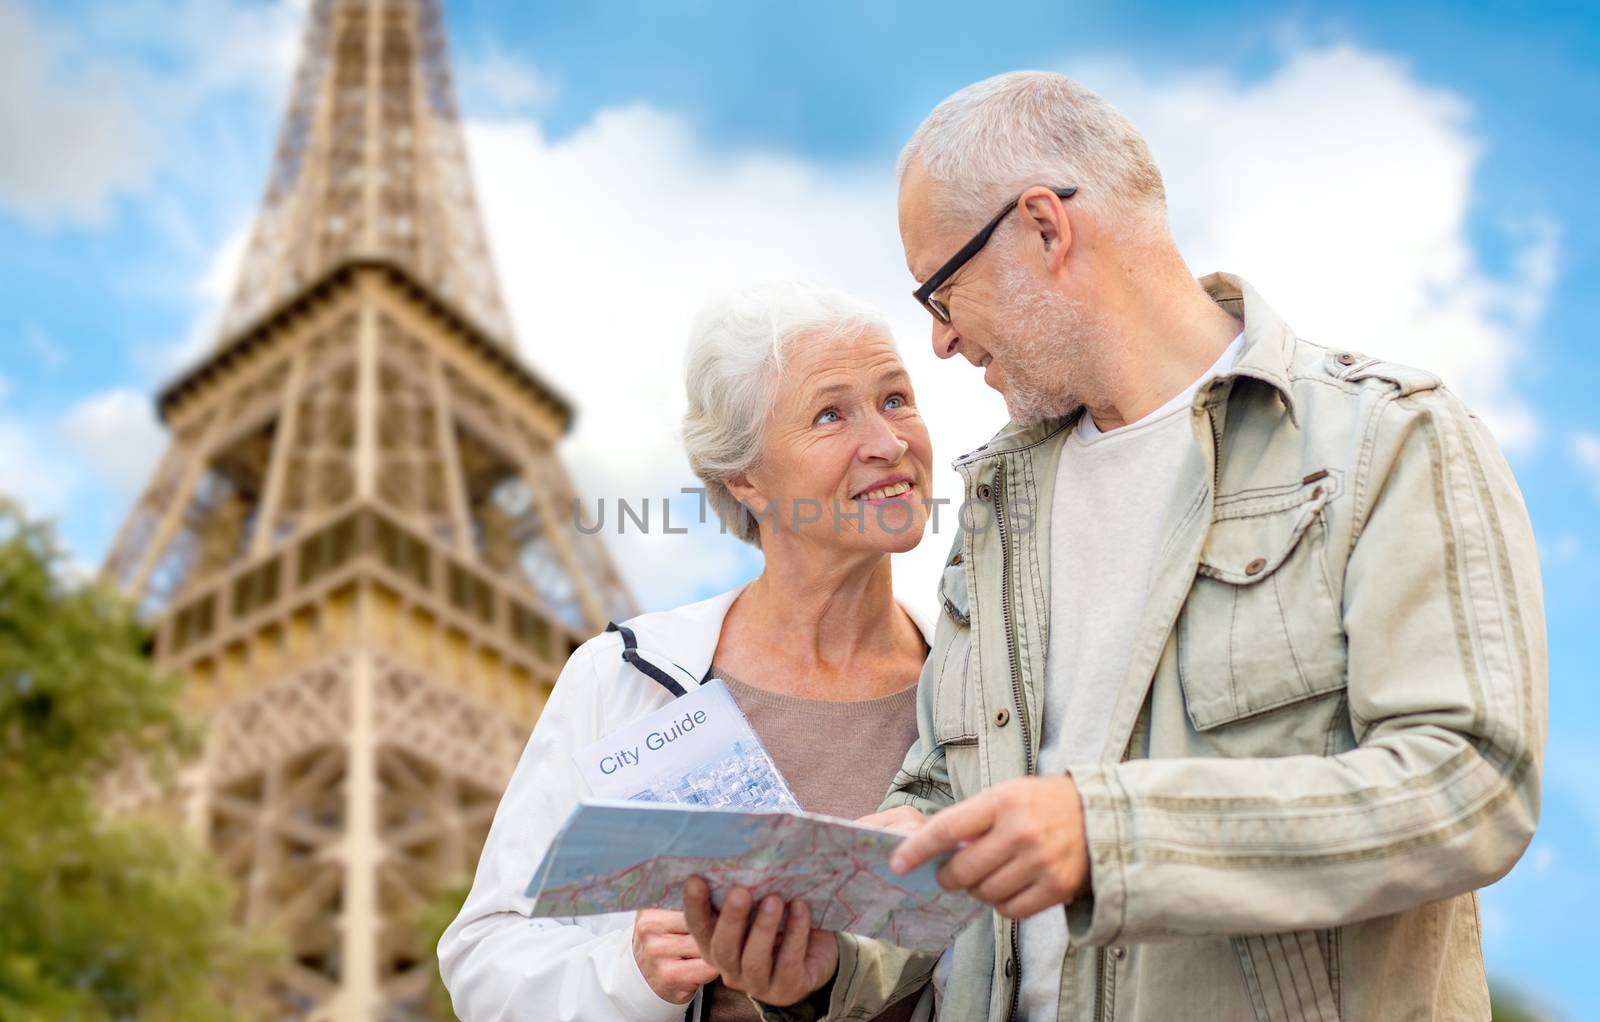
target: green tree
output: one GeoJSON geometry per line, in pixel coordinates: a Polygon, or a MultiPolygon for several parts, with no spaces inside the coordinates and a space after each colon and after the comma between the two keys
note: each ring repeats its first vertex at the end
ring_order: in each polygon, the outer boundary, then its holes
{"type": "Polygon", "coordinates": [[[222,870],[170,818],[104,815],[95,794],[110,773],[139,762],[159,780],[169,778],[180,757],[195,747],[196,733],[177,710],[177,682],[155,675],[145,654],[147,633],[130,604],[103,584],[73,581],[49,526],[27,519],[17,505],[0,497],[0,1022],[154,1019],[201,1022],[251,1017],[262,1007],[251,999],[273,953],[271,943],[250,936],[233,923],[233,892],[222,870]]]}
{"type": "Polygon", "coordinates": [[[1538,1006],[1520,991],[1500,983],[1491,983],[1492,1013],[1491,1022],[1556,1022],[1557,1016],[1538,1006]]]}
{"type": "MultiPolygon", "coordinates": [[[[448,880],[441,884],[418,914],[415,927],[428,958],[433,959],[440,938],[459,912],[471,888],[472,877],[468,875],[448,880]]],[[[424,1007],[429,1019],[449,1020],[455,1017],[448,993],[436,966],[429,983],[424,1007]]]]}

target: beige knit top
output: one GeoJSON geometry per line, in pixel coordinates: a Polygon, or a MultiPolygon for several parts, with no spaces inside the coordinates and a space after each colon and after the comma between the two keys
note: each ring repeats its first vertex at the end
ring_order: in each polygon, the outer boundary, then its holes
{"type": "MultiPolygon", "coordinates": [[[[723,680],[804,810],[852,819],[876,812],[903,760],[904,754],[917,737],[915,684],[885,696],[863,700],[818,700],[791,696],[745,684],[712,663],[709,674],[723,680]]],[[[747,996],[716,983],[713,988],[711,1022],[755,1022],[759,1017],[747,996]]],[[[877,1018],[899,1022],[910,1017],[916,998],[909,998],[877,1018]]]]}

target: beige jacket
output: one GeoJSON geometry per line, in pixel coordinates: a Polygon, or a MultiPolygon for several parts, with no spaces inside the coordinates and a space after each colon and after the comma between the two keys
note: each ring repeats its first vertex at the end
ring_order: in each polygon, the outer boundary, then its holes
{"type": "MultiPolygon", "coordinates": [[[[1546,706],[1546,644],[1538,561],[1529,520],[1512,474],[1485,426],[1429,373],[1301,341],[1241,278],[1217,273],[1203,282],[1216,301],[1245,324],[1245,342],[1234,370],[1202,386],[1192,405],[1193,434],[1208,466],[1204,485],[1171,505],[1152,588],[1113,715],[1106,761],[1072,768],[1085,805],[1093,891],[1065,908],[1073,944],[1060,977],[1060,1020],[1306,1020],[1489,1019],[1477,891],[1511,869],[1536,828],[1546,706]]],[[[911,804],[927,813],[1037,767],[1051,593],[1050,507],[1060,446],[1074,419],[1007,431],[958,461],[971,517],[941,579],[943,613],[921,682],[920,733],[884,806],[911,804]]],[[[875,942],[844,935],[836,980],[809,1003],[766,1012],[769,1019],[862,1018],[917,987],[933,962],[875,942]]],[[[1010,1018],[1018,992],[1017,926],[993,913],[959,937],[941,1015],[951,1019],[1010,1018]]]]}

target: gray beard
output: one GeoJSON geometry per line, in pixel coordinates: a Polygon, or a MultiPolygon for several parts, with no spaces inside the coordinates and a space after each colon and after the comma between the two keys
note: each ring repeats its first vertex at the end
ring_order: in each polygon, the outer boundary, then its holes
{"type": "Polygon", "coordinates": [[[1085,403],[1081,395],[1094,372],[1092,354],[1105,349],[1107,331],[1086,309],[1084,303],[1040,286],[1018,266],[1006,266],[1000,270],[999,281],[1009,300],[1005,316],[995,326],[1005,341],[1005,401],[1013,422],[1024,427],[1069,414],[1085,403]]]}

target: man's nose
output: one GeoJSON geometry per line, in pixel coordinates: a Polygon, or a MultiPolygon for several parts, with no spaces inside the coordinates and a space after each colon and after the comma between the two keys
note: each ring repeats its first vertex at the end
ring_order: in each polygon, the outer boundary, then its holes
{"type": "Polygon", "coordinates": [[[942,322],[935,317],[932,321],[932,343],[934,352],[938,358],[945,359],[951,357],[959,351],[961,337],[952,324],[942,322]]]}

